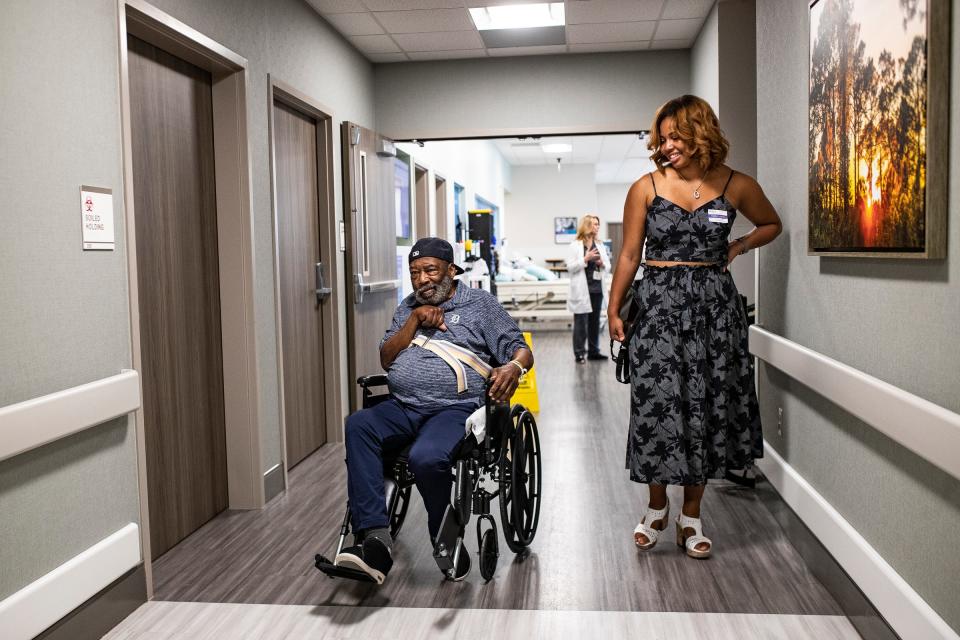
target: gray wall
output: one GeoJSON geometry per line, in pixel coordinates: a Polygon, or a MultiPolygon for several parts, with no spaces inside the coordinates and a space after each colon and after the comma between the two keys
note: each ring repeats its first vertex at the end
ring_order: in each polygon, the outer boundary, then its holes
{"type": "MultiPolygon", "coordinates": [[[[696,39],[691,51],[691,91],[711,104],[720,119],[722,128],[731,145],[727,164],[737,170],[752,176],[756,176],[756,76],[754,72],[756,54],[755,25],[755,0],[721,0],[715,4],[696,39]]],[[[751,255],[734,261],[730,269],[739,290],[752,303],[756,298],[755,284],[756,266],[755,256],[751,255]]],[[[741,237],[754,227],[744,216],[738,216],[730,237],[741,237]]]]}
{"type": "Polygon", "coordinates": [[[467,137],[471,135],[513,135],[559,128],[566,132],[587,131],[634,131],[648,128],[656,109],[667,99],[688,92],[690,84],[689,51],[646,51],[648,52],[476,59],[375,65],[376,125],[383,134],[399,139],[442,137],[467,137]]]}
{"type": "MultiPolygon", "coordinates": [[[[949,224],[948,260],[934,262],[806,257],[807,207],[807,149],[808,3],[804,0],[757,0],[758,178],[784,219],[784,236],[761,251],[759,304],[762,323],[772,331],[956,412],[960,412],[960,332],[960,224],[949,224]]],[[[960,631],[960,606],[955,578],[960,574],[960,556],[952,551],[954,532],[960,531],[960,482],[941,471],[770,367],[763,366],[758,373],[766,438],[955,630],[960,631]],[[785,423],[782,438],[777,432],[776,407],[784,408],[785,423]]],[[[951,104],[950,141],[950,211],[956,211],[960,176],[960,101],[951,104]]],[[[960,38],[953,37],[951,86],[960,87],[960,38]]],[[[960,33],[960,12],[953,11],[952,33],[960,33]]]]}
{"type": "MultiPolygon", "coordinates": [[[[4,194],[4,230],[0,241],[0,407],[118,373],[131,366],[126,249],[124,241],[116,1],[108,0],[48,4],[20,0],[4,3],[5,24],[13,25],[0,40],[0,149],[0,186],[4,194]],[[114,189],[117,249],[113,252],[81,252],[78,201],[81,183],[114,189]]],[[[281,460],[274,309],[272,224],[270,199],[267,124],[267,72],[328,105],[336,121],[349,119],[370,127],[373,123],[373,76],[371,66],[301,0],[158,0],[153,4],[248,59],[248,114],[255,241],[256,330],[264,471],[281,460]]],[[[134,426],[126,417],[0,463],[0,600],[126,524],[139,521],[134,426]]],[[[337,208],[340,217],[340,171],[335,174],[337,208]]],[[[339,167],[339,130],[335,145],[339,167]]]]}
{"type": "Polygon", "coordinates": [[[698,35],[691,50],[691,92],[707,101],[719,114],[720,96],[720,84],[719,28],[718,7],[716,3],[711,10],[698,35]]]}

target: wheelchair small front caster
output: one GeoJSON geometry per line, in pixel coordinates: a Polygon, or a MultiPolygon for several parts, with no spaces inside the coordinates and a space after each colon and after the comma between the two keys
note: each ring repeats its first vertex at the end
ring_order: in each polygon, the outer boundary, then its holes
{"type": "Polygon", "coordinates": [[[484,532],[481,538],[479,556],[480,573],[484,580],[488,582],[491,580],[496,570],[499,556],[497,530],[492,528],[484,532]]]}

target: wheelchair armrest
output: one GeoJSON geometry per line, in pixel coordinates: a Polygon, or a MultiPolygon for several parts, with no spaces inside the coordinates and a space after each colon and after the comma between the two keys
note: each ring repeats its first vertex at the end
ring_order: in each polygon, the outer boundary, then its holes
{"type": "Polygon", "coordinates": [[[386,374],[374,374],[372,375],[362,376],[357,379],[357,384],[363,388],[368,389],[371,387],[386,386],[388,378],[386,374]]]}

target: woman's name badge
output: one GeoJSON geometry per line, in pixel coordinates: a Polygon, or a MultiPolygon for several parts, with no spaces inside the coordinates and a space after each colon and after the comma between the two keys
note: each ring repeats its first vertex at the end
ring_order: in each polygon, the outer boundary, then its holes
{"type": "Polygon", "coordinates": [[[728,213],[726,210],[710,209],[708,211],[708,221],[715,223],[728,223],[728,213]]]}
{"type": "Polygon", "coordinates": [[[593,272],[593,276],[592,276],[594,280],[602,280],[602,278],[603,274],[598,270],[593,272]]]}

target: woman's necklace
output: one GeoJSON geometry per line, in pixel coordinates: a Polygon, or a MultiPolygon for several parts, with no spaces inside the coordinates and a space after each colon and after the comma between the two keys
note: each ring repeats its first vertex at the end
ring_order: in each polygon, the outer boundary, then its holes
{"type": "MultiPolygon", "coordinates": [[[[702,177],[698,185],[693,189],[693,195],[695,199],[700,199],[701,195],[699,190],[706,178],[710,171],[706,171],[702,177]]],[[[689,182],[678,170],[677,172],[678,176],[689,186],[689,182]]]]}

